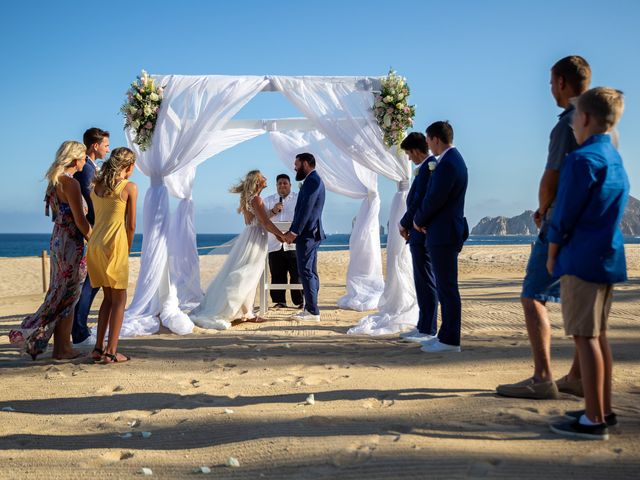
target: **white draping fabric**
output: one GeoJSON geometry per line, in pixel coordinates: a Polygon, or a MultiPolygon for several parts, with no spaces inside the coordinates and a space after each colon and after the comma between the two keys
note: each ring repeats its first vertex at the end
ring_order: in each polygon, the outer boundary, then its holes
{"type": "Polygon", "coordinates": [[[389,224],[387,256],[387,278],[378,313],[363,318],[349,332],[375,335],[399,332],[417,323],[418,312],[409,250],[399,233],[397,225],[406,207],[406,198],[411,171],[410,164],[403,153],[394,148],[390,149],[384,145],[381,133],[372,111],[374,99],[371,92],[359,90],[356,81],[328,82],[316,78],[272,76],[272,84],[315,124],[319,131],[347,156],[364,167],[399,183],[399,188],[392,201],[389,216],[389,224]]]}
{"type": "MultiPolygon", "coordinates": [[[[164,179],[170,195],[181,200],[171,218],[168,241],[169,259],[171,282],[175,285],[179,303],[180,310],[190,310],[199,304],[203,296],[201,288],[200,274],[194,217],[194,206],[192,198],[192,190],[196,172],[196,166],[190,166],[179,170],[164,179]]],[[[223,151],[245,141],[266,133],[263,129],[234,128],[214,131],[209,138],[211,147],[210,154],[214,156],[223,151]]],[[[199,160],[198,164],[205,160],[199,160]]]]}
{"type": "Polygon", "coordinates": [[[354,162],[338,149],[319,131],[273,131],[268,134],[282,162],[290,169],[293,164],[296,154],[308,151],[314,153],[317,161],[316,168],[323,180],[327,189],[354,199],[363,199],[350,239],[350,257],[346,283],[347,293],[338,300],[338,306],[359,311],[368,310],[376,308],[384,288],[382,270],[378,216],[380,207],[380,201],[377,189],[377,177],[375,173],[354,162]]]}
{"type": "Polygon", "coordinates": [[[199,269],[195,240],[191,191],[196,166],[217,153],[244,140],[263,133],[263,130],[223,133],[222,128],[236,113],[269,82],[265,77],[249,76],[236,77],[224,76],[152,76],[158,84],[165,86],[164,96],[155,129],[153,143],[148,150],[142,153],[132,141],[131,132],[127,132],[128,143],[138,154],[137,167],[152,180],[145,197],[143,217],[143,245],[139,277],[134,297],[125,315],[121,336],[147,335],[157,331],[161,323],[175,333],[186,334],[192,331],[193,323],[179,308],[181,302],[186,305],[201,296],[194,269],[199,269]],[[168,189],[182,200],[172,221],[169,210],[168,189]],[[176,280],[180,281],[180,301],[176,280]]]}

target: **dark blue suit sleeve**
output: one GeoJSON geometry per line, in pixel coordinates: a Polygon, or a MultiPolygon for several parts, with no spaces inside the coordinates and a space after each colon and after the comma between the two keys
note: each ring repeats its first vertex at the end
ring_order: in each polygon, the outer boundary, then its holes
{"type": "Polygon", "coordinates": [[[309,178],[303,185],[299,193],[294,213],[294,217],[290,229],[291,232],[299,236],[307,225],[313,212],[312,206],[316,203],[320,190],[320,186],[319,181],[314,178],[309,178]]]}
{"type": "MultiPolygon", "coordinates": [[[[426,193],[431,173],[428,169],[428,165],[423,165],[420,169],[412,185],[412,191],[410,193],[411,200],[407,205],[407,209],[400,221],[400,223],[405,229],[410,230],[413,228],[413,221],[415,214],[419,207],[426,193]]],[[[429,161],[432,157],[426,160],[429,161]]]]}
{"type": "Polygon", "coordinates": [[[449,195],[455,184],[457,175],[456,169],[451,162],[440,162],[432,174],[428,185],[427,192],[418,208],[414,217],[414,222],[421,227],[427,227],[430,221],[437,212],[446,205],[449,195]]]}
{"type": "Polygon", "coordinates": [[[95,171],[93,167],[86,164],[83,170],[74,174],[74,178],[80,183],[81,193],[87,204],[88,210],[86,217],[90,224],[93,225],[95,217],[94,216],[94,211],[90,195],[93,180],[95,171]]]}

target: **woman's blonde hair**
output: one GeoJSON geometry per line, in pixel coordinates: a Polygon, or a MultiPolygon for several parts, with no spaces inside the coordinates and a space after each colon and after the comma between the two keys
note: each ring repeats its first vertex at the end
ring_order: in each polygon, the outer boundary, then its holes
{"type": "Polygon", "coordinates": [[[45,178],[48,181],[47,192],[54,188],[58,185],[60,176],[66,168],[71,167],[76,160],[85,158],[86,152],[86,148],[82,143],[75,141],[65,141],[58,149],[56,153],[54,162],[51,165],[46,173],[45,178]]]}
{"type": "Polygon", "coordinates": [[[246,174],[246,176],[237,184],[230,188],[231,193],[240,193],[240,204],[237,210],[240,213],[250,212],[249,208],[251,200],[259,193],[261,189],[260,186],[263,176],[259,170],[252,170],[246,174]]]}
{"type": "Polygon", "coordinates": [[[128,148],[124,147],[118,147],[112,151],[110,156],[103,164],[99,172],[95,177],[94,184],[100,184],[104,186],[105,189],[104,196],[110,195],[114,192],[115,188],[120,181],[119,176],[122,171],[128,168],[136,162],[136,156],[134,152],[128,148]]]}

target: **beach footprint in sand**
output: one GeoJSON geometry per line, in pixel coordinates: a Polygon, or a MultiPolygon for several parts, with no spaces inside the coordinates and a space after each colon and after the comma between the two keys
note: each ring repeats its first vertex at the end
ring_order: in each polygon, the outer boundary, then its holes
{"type": "Polygon", "coordinates": [[[49,365],[45,370],[44,378],[47,380],[54,380],[61,379],[67,377],[67,376],[62,368],[56,365],[49,365]]]}
{"type": "Polygon", "coordinates": [[[332,458],[332,463],[338,467],[344,467],[353,465],[363,463],[370,459],[377,448],[381,437],[377,436],[372,436],[364,442],[358,442],[351,445],[344,450],[335,454],[332,458]]]}

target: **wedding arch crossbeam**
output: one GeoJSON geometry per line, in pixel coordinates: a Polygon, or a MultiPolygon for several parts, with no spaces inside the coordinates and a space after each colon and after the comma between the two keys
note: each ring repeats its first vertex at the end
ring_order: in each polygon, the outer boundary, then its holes
{"type": "Polygon", "coordinates": [[[340,299],[339,306],[362,311],[378,307],[378,312],[362,319],[349,333],[381,334],[397,332],[413,325],[418,315],[408,249],[394,226],[403,213],[411,171],[409,162],[394,148],[386,147],[372,112],[373,92],[380,84],[379,77],[334,77],[153,75],[154,80],[164,87],[164,94],[150,147],[142,152],[133,141],[134,131],[126,131],[129,144],[138,154],[137,167],[151,180],[143,206],[143,242],[140,269],[134,297],[125,315],[122,336],[148,335],[157,332],[161,324],[178,335],[192,332],[193,324],[185,313],[199,303],[202,297],[194,220],[192,189],[198,164],[244,141],[268,133],[279,157],[290,167],[295,153],[307,149],[318,154],[318,171],[324,176],[328,190],[363,200],[352,235],[346,295],[340,299]],[[233,120],[234,116],[259,92],[279,92],[304,114],[306,118],[294,119],[233,120]],[[380,202],[377,190],[376,175],[382,175],[398,183],[398,188],[391,205],[387,253],[387,281],[383,282],[381,264],[378,217],[380,202]],[[173,213],[169,208],[169,195],[181,200],[173,213]]]}

